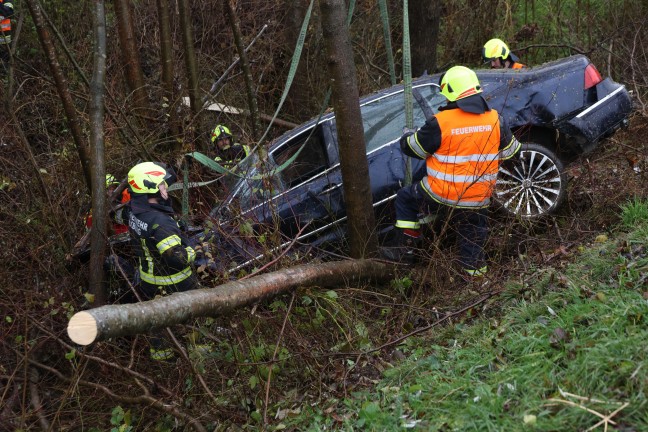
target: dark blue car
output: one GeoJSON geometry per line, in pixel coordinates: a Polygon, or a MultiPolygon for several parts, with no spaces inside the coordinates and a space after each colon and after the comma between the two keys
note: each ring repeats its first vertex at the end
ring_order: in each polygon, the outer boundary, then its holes
{"type": "MultiPolygon", "coordinates": [[[[601,140],[626,123],[632,108],[630,96],[624,86],[602,77],[586,57],[579,55],[523,70],[477,70],[486,100],[506,118],[515,134],[524,145],[518,157],[501,165],[495,201],[506,210],[522,218],[533,218],[552,213],[564,199],[566,184],[562,156],[573,156],[593,151],[601,140]]],[[[268,164],[262,169],[255,158],[247,159],[241,168],[245,178],[232,177],[227,180],[231,195],[211,214],[221,226],[244,224],[252,229],[278,223],[286,245],[295,240],[313,245],[344,239],[346,214],[334,113],[310,121],[276,139],[269,148],[268,164]],[[284,169],[278,168],[292,160],[284,169]]],[[[388,230],[393,222],[392,200],[408,178],[418,180],[424,175],[424,162],[408,158],[401,153],[399,140],[405,125],[404,90],[401,84],[360,99],[374,208],[379,224],[379,233],[388,230]]],[[[439,79],[437,75],[417,79],[412,84],[414,125],[419,127],[446,102],[437,84],[439,79]]],[[[242,241],[237,246],[239,258],[235,267],[261,255],[261,249],[242,241]]]]}

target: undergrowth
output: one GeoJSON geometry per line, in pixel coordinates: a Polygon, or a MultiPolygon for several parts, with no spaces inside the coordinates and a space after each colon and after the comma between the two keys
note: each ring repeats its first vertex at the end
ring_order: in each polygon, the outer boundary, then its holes
{"type": "Polygon", "coordinates": [[[622,207],[622,222],[614,241],[600,235],[593,244],[582,246],[578,260],[563,270],[548,269],[536,272],[528,282],[528,288],[514,283],[506,287],[505,303],[500,317],[477,320],[470,325],[458,324],[440,333],[430,333],[401,365],[384,371],[382,378],[372,390],[354,392],[334,407],[307,407],[299,416],[281,423],[276,429],[291,428],[297,430],[395,430],[408,429],[432,431],[598,430],[648,430],[648,403],[645,390],[648,385],[648,346],[644,343],[648,337],[648,204],[635,200],[622,207]],[[518,295],[528,289],[532,290],[533,296],[518,295]]]}

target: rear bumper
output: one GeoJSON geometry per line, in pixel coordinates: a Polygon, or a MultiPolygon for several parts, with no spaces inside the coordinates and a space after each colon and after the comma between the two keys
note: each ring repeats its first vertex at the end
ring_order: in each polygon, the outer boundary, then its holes
{"type": "Polygon", "coordinates": [[[609,77],[596,86],[598,101],[585,109],[559,127],[560,131],[570,135],[582,137],[590,145],[611,134],[626,123],[627,119],[633,108],[630,95],[624,86],[613,81],[609,77]]]}

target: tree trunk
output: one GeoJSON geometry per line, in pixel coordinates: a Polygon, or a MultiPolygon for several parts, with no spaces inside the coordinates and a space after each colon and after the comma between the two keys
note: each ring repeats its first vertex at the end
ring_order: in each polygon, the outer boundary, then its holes
{"type": "Polygon", "coordinates": [[[134,33],[135,25],[133,21],[130,5],[131,0],[114,0],[121,55],[126,74],[126,83],[132,95],[133,105],[138,115],[148,115],[150,110],[143,74],[139,59],[139,49],[136,42],[134,33]]]}
{"type": "Polygon", "coordinates": [[[94,305],[101,306],[107,303],[108,297],[107,291],[103,284],[105,251],[107,238],[106,191],[103,124],[104,120],[104,86],[106,67],[106,32],[104,0],[95,0],[94,21],[95,45],[93,74],[91,83],[90,118],[90,136],[92,152],[93,172],[92,204],[93,220],[91,231],[91,252],[89,272],[90,291],[94,296],[94,305]]]}
{"type": "MultiPolygon", "coordinates": [[[[184,51],[185,63],[186,71],[188,79],[188,88],[191,112],[193,112],[194,120],[191,124],[191,128],[195,127],[195,121],[201,109],[201,100],[199,96],[199,89],[198,74],[194,46],[190,5],[188,0],[178,0],[178,4],[180,21],[180,25],[182,29],[182,39],[184,51]]],[[[207,148],[206,143],[201,140],[198,143],[200,151],[206,152],[207,148]]],[[[190,131],[187,139],[193,143],[195,134],[190,131]]]]}
{"type": "MultiPolygon", "coordinates": [[[[287,109],[290,114],[299,120],[305,121],[310,118],[317,108],[312,105],[312,97],[313,89],[309,82],[309,73],[306,60],[303,57],[297,67],[296,73],[286,100],[287,109]]],[[[302,24],[306,14],[309,4],[309,0],[284,0],[284,5],[283,9],[286,14],[286,25],[284,29],[284,42],[287,59],[286,60],[289,64],[294,51],[295,44],[298,39],[302,24]]]]}
{"type": "Polygon", "coordinates": [[[60,65],[58,61],[52,40],[49,32],[45,26],[41,15],[40,8],[35,0],[25,0],[33,19],[40,42],[49,64],[52,75],[54,79],[59,96],[66,115],[69,127],[79,156],[82,169],[88,190],[92,191],[92,179],[90,166],[91,160],[90,151],[81,131],[80,123],[77,114],[72,97],[67,86],[67,83],[60,65]]]}
{"type": "Polygon", "coordinates": [[[173,80],[174,76],[173,57],[173,47],[171,37],[170,15],[169,10],[170,6],[168,0],[157,0],[158,21],[160,32],[160,51],[161,73],[161,84],[163,91],[163,101],[166,105],[163,109],[165,114],[165,118],[168,123],[168,129],[173,138],[173,150],[177,151],[181,150],[181,141],[177,139],[179,134],[178,122],[175,109],[174,88],[173,80]]]}
{"type": "Polygon", "coordinates": [[[412,64],[411,66],[412,76],[416,77],[421,76],[426,70],[430,75],[437,71],[437,48],[439,36],[441,5],[441,0],[409,0],[408,6],[410,37],[411,35],[411,52],[412,64]]]}
{"type": "Polygon", "coordinates": [[[350,260],[313,265],[305,265],[293,267],[243,280],[230,282],[214,288],[207,288],[173,294],[169,296],[135,304],[105,306],[77,313],[71,318],[68,327],[68,334],[73,342],[84,345],[109,338],[148,332],[152,330],[186,322],[198,317],[219,315],[233,310],[238,307],[261,301],[299,287],[314,286],[333,288],[364,280],[386,280],[393,277],[393,266],[369,260],[350,260]]]}
{"type": "Polygon", "coordinates": [[[320,0],[320,7],[322,18],[322,27],[328,62],[329,75],[332,83],[332,97],[336,118],[338,140],[345,201],[348,215],[348,229],[351,256],[355,258],[370,256],[377,251],[377,239],[375,233],[375,217],[372,205],[372,196],[369,179],[369,173],[356,77],[356,71],[349,33],[345,22],[347,13],[344,0],[320,0]]]}
{"type": "Polygon", "coordinates": [[[260,138],[261,130],[257,100],[247,55],[242,40],[239,21],[230,0],[222,0],[224,1],[234,37],[236,47],[238,52],[247,92],[248,105],[251,117],[252,131],[252,137],[255,143],[260,138]]]}

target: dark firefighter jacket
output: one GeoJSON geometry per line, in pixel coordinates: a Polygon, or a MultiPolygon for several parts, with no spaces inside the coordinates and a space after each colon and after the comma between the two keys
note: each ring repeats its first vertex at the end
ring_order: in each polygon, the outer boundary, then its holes
{"type": "Polygon", "coordinates": [[[195,252],[181,232],[177,223],[173,218],[173,209],[165,205],[148,203],[145,196],[133,196],[128,206],[128,219],[129,231],[139,262],[140,277],[146,291],[151,292],[146,286],[155,287],[167,292],[182,291],[195,288],[197,284],[191,265],[195,259],[195,252]]]}
{"type": "Polygon", "coordinates": [[[231,169],[238,163],[242,160],[249,155],[250,151],[248,147],[239,143],[235,143],[224,149],[217,149],[217,155],[214,159],[215,161],[226,168],[231,169]]]}

